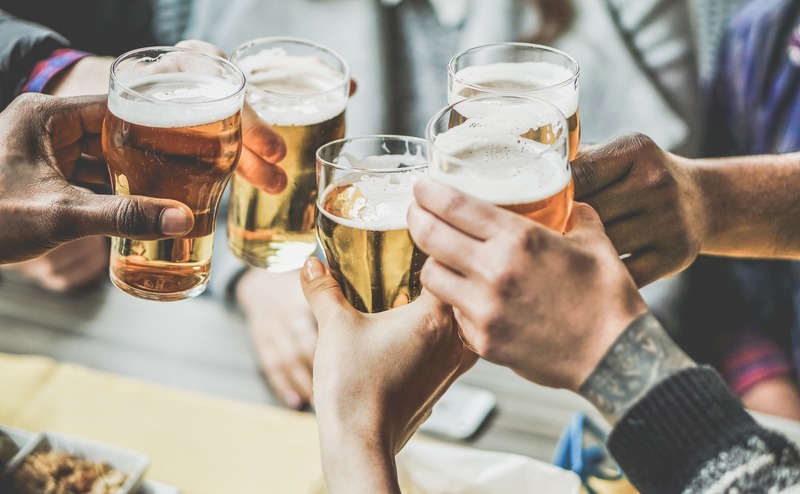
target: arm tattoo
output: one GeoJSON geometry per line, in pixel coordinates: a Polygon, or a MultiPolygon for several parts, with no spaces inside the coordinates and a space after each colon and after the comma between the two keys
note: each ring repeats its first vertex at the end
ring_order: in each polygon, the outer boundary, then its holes
{"type": "Polygon", "coordinates": [[[672,341],[656,318],[648,312],[639,317],[632,322],[609,349],[599,364],[579,389],[579,393],[599,409],[612,424],[618,420],[651,389],[668,376],[682,369],[695,365],[693,361],[672,341]]]}

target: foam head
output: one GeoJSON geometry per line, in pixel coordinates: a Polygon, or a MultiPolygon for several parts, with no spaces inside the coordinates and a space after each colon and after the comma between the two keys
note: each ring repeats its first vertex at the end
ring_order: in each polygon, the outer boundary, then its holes
{"type": "Polygon", "coordinates": [[[579,101],[579,93],[577,84],[563,84],[574,77],[573,72],[558,64],[547,62],[505,62],[471,66],[458,71],[449,95],[449,103],[452,104],[478,93],[489,93],[498,92],[537,97],[549,101],[568,117],[577,113],[579,101]]]}
{"type": "Polygon", "coordinates": [[[137,125],[161,128],[170,128],[196,126],[223,120],[240,111],[243,99],[242,95],[230,97],[238,92],[238,86],[231,81],[206,75],[184,72],[167,72],[141,76],[125,82],[125,86],[133,92],[112,89],[108,98],[108,109],[119,118],[137,125]]]}
{"type": "MultiPolygon", "coordinates": [[[[407,228],[406,214],[413,198],[413,184],[427,172],[425,167],[397,173],[383,173],[355,171],[342,177],[335,183],[328,187],[323,196],[324,206],[319,209],[334,221],[355,228],[377,231],[397,230],[407,228]],[[337,193],[336,197],[330,196],[337,193]]],[[[380,155],[362,158],[357,164],[368,165],[373,169],[400,169],[414,161],[413,155],[380,155]]],[[[410,166],[418,166],[422,161],[410,166]]]]}
{"type": "Polygon", "coordinates": [[[524,111],[509,111],[471,117],[435,137],[431,157],[430,175],[436,180],[449,185],[477,198],[498,205],[522,204],[538,201],[556,194],[567,186],[571,178],[565,147],[541,143],[531,137],[546,121],[543,115],[530,114],[524,111]]]}
{"type": "Polygon", "coordinates": [[[283,48],[269,48],[237,60],[237,64],[247,76],[249,86],[248,91],[248,100],[260,117],[275,125],[287,126],[292,125],[310,125],[330,120],[345,111],[349,87],[347,77],[327,64],[318,57],[289,55],[283,48]]]}

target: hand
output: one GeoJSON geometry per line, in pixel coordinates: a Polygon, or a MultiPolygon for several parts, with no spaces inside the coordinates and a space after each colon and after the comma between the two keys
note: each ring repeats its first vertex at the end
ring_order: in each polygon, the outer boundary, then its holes
{"type": "MultiPolygon", "coordinates": [[[[288,178],[285,172],[278,164],[286,155],[286,146],[283,138],[261,119],[246,101],[242,113],[243,141],[242,152],[236,168],[236,173],[254,186],[269,193],[277,194],[283,191],[288,183],[288,178]]],[[[196,50],[226,58],[224,52],[214,45],[200,40],[183,40],[175,46],[196,50]]]]}
{"type": "Polygon", "coordinates": [[[36,94],[24,94],[14,100],[0,115],[0,222],[0,264],[34,258],[68,241],[87,236],[103,235],[142,239],[152,239],[182,236],[192,229],[194,220],[190,208],[176,201],[135,196],[109,196],[90,194],[69,184],[70,179],[92,182],[107,181],[108,170],[101,162],[82,159],[87,156],[101,158],[100,134],[106,105],[104,97],[58,98],[36,94]]]}
{"type": "Polygon", "coordinates": [[[705,227],[701,192],[686,160],[662,150],[648,137],[636,134],[617,139],[604,146],[594,147],[580,155],[572,163],[576,194],[576,198],[589,204],[596,209],[605,226],[607,234],[619,254],[632,254],[624,261],[638,286],[644,286],[658,279],[682,271],[694,261],[701,249],[705,227]]]}
{"type": "Polygon", "coordinates": [[[303,290],[318,321],[319,341],[314,364],[314,395],[319,424],[324,473],[331,492],[399,492],[394,469],[394,457],[428,415],[434,403],[454,380],[474,363],[477,357],[464,347],[454,326],[450,309],[425,292],[415,301],[405,306],[377,314],[365,314],[353,309],[345,299],[338,285],[318,259],[310,259],[303,269],[303,290]]]}
{"type": "Polygon", "coordinates": [[[44,289],[59,293],[65,293],[77,291],[107,277],[109,258],[109,245],[107,239],[103,237],[87,237],[63,245],[38,258],[20,263],[3,266],[3,268],[18,271],[44,289]]]}
{"type": "Polygon", "coordinates": [[[456,319],[470,347],[486,359],[511,368],[527,379],[548,386],[577,390],[597,365],[616,338],[646,306],[608,239],[596,214],[589,206],[577,202],[567,227],[568,233],[563,236],[521,216],[466,196],[451,188],[425,179],[415,186],[416,203],[412,203],[408,215],[409,230],[417,245],[431,256],[422,269],[422,284],[440,300],[453,306],[456,319]]]}
{"type": "Polygon", "coordinates": [[[236,300],[245,313],[247,322],[263,371],[277,397],[290,407],[299,409],[312,401],[312,365],[317,342],[317,332],[316,323],[303,296],[298,272],[276,274],[250,268],[236,284],[236,300]]]}

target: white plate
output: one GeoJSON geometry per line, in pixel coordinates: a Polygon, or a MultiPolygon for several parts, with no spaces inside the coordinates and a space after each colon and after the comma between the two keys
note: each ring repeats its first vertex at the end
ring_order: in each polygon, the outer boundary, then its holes
{"type": "MultiPolygon", "coordinates": [[[[85,459],[97,462],[106,462],[114,468],[127,476],[126,481],[116,494],[134,494],[141,487],[143,476],[149,464],[149,458],[142,454],[97,442],[56,433],[44,432],[31,452],[38,452],[55,451],[77,456],[85,459]]],[[[11,474],[21,464],[21,460],[10,466],[7,473],[11,474]]]]}
{"type": "Polygon", "coordinates": [[[0,425],[0,435],[4,435],[10,438],[16,447],[17,451],[4,465],[0,465],[0,471],[4,476],[8,473],[20,463],[25,456],[26,456],[34,449],[41,439],[41,435],[36,433],[3,425],[0,425]]]}

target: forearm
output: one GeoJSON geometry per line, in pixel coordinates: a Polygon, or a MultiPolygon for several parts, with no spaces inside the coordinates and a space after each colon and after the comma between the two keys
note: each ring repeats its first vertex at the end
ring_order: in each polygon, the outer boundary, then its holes
{"type": "Polygon", "coordinates": [[[650,390],[672,374],[694,365],[693,361],[672,341],[661,325],[650,312],[640,316],[632,322],[610,347],[601,361],[579,389],[579,393],[597,407],[610,423],[615,423],[650,390]]]}
{"type": "Polygon", "coordinates": [[[705,225],[705,233],[701,248],[702,254],[736,257],[752,257],[793,259],[800,258],[800,153],[700,160],[685,160],[682,164],[690,170],[703,198],[699,212],[705,225]]]}
{"type": "Polygon", "coordinates": [[[332,423],[320,418],[320,439],[322,467],[329,494],[400,494],[394,455],[388,447],[383,447],[378,440],[359,438],[350,431],[336,425],[327,425],[332,423]]]}

